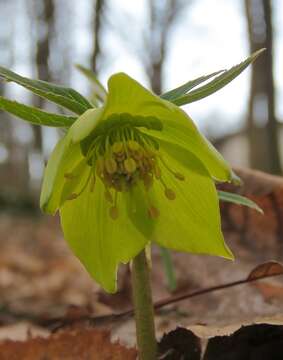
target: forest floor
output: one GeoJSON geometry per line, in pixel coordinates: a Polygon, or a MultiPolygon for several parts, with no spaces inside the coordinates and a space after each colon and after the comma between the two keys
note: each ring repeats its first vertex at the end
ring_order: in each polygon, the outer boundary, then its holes
{"type": "MultiPolygon", "coordinates": [[[[109,295],[102,291],[89,276],[80,263],[71,253],[64,240],[57,217],[12,215],[1,213],[0,218],[0,343],[8,339],[22,341],[36,336],[48,337],[51,332],[50,326],[45,326],[43,320],[52,318],[77,319],[84,317],[93,317],[117,313],[131,308],[131,292],[128,267],[124,266],[120,269],[119,284],[119,292],[114,295],[109,295]]],[[[252,210],[247,211],[233,206],[222,209],[225,238],[235,255],[236,261],[231,261],[214,257],[176,253],[172,253],[178,284],[175,294],[195,290],[245,278],[257,265],[270,260],[281,260],[283,254],[278,222],[283,212],[280,197],[283,192],[277,185],[270,191],[254,195],[265,211],[265,217],[256,213],[252,210]],[[279,204],[279,214],[270,195],[275,193],[279,204]]],[[[156,322],[158,336],[179,326],[190,327],[197,325],[210,326],[218,331],[226,325],[248,323],[266,317],[276,317],[283,320],[283,284],[283,277],[279,276],[251,284],[247,284],[181,301],[157,311],[156,322]]],[[[116,321],[107,320],[94,322],[94,328],[110,330],[112,340],[118,340],[128,346],[134,346],[135,342],[134,322],[132,318],[122,318],[116,321]]],[[[168,289],[163,267],[158,248],[153,248],[153,260],[152,281],[154,300],[156,301],[172,295],[168,289]]]]}

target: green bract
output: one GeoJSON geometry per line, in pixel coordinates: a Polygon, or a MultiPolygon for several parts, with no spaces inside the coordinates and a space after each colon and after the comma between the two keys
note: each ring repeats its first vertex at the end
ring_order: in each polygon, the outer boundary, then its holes
{"type": "Polygon", "coordinates": [[[150,242],[176,250],[216,255],[231,259],[233,256],[225,244],[221,231],[218,197],[215,187],[215,181],[230,181],[233,175],[230,168],[223,158],[199,132],[187,114],[175,105],[154,95],[124,73],[119,73],[112,76],[108,83],[108,95],[102,108],[87,110],[76,120],[56,146],[46,167],[41,196],[41,207],[45,212],[53,214],[59,209],[65,237],[74,252],[78,256],[89,272],[108,292],[116,291],[116,274],[119,263],[127,263],[150,242]]]}

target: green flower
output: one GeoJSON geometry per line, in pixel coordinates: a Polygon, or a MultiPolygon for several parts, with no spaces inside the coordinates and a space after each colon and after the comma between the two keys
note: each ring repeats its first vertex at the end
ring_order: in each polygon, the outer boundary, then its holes
{"type": "Polygon", "coordinates": [[[46,167],[41,196],[41,206],[44,211],[53,214],[59,209],[64,235],[70,246],[92,276],[107,291],[112,292],[116,291],[116,274],[119,263],[127,263],[150,242],[175,250],[216,255],[231,259],[233,256],[225,244],[221,230],[218,198],[214,181],[230,181],[232,176],[230,168],[221,156],[205,138],[201,135],[188,115],[177,106],[153,94],[123,72],[111,76],[108,85],[109,91],[105,103],[101,108],[87,110],[75,121],[66,134],[58,143],[53,152],[46,167]]]}

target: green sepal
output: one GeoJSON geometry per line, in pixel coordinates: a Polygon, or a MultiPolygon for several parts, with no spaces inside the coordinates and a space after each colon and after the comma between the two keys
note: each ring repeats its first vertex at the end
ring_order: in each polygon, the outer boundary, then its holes
{"type": "Polygon", "coordinates": [[[163,247],[179,251],[220,256],[229,259],[233,259],[233,255],[225,243],[221,229],[219,202],[215,185],[208,172],[201,162],[192,154],[175,145],[162,143],[160,149],[161,152],[167,165],[160,164],[162,179],[167,188],[171,189],[177,197],[173,200],[168,200],[164,193],[164,187],[162,183],[158,181],[154,181],[152,188],[149,192],[149,196],[152,197],[152,204],[159,210],[160,214],[155,221],[154,231],[152,235],[152,241],[163,247]],[[167,168],[184,176],[185,180],[181,181],[177,180],[167,168]]]}
{"type": "Polygon", "coordinates": [[[28,122],[36,125],[40,125],[54,127],[69,127],[75,122],[77,118],[72,116],[63,115],[51,113],[41,110],[37,108],[25,105],[5,98],[0,96],[0,109],[8,112],[28,122]]]}
{"type": "Polygon", "coordinates": [[[223,201],[245,206],[255,210],[262,214],[263,214],[263,211],[255,202],[248,198],[234,193],[222,191],[219,190],[218,192],[218,196],[221,201],[223,201]]]}
{"type": "Polygon", "coordinates": [[[129,219],[127,205],[124,198],[124,194],[119,194],[118,199],[118,209],[119,213],[118,217],[115,221],[110,217],[109,212],[111,204],[105,200],[104,192],[105,188],[101,181],[97,181],[92,192],[88,186],[78,198],[70,201],[66,201],[60,210],[61,223],[63,228],[64,236],[74,253],[81,261],[91,276],[107,291],[113,294],[117,289],[117,268],[120,263],[127,263],[137,255],[145,247],[149,240],[141,233],[137,229],[129,219]]]}
{"type": "Polygon", "coordinates": [[[71,174],[84,159],[81,153],[80,144],[72,145],[69,133],[67,133],[58,143],[51,154],[44,172],[43,182],[41,190],[40,201],[40,207],[45,213],[54,214],[56,213],[62,203],[62,193],[66,182],[69,182],[65,175],[71,174]]]}
{"type": "Polygon", "coordinates": [[[253,62],[257,59],[257,57],[266,49],[260,49],[254,53],[244,61],[239,64],[234,66],[228,70],[225,71],[220,75],[215,78],[211,81],[204,85],[194,90],[189,92],[186,94],[172,100],[173,103],[180,106],[194,102],[206,97],[214,93],[219,90],[225,86],[238,76],[253,62]]]}
{"type": "Polygon", "coordinates": [[[148,127],[144,125],[139,130],[156,138],[156,140],[163,140],[170,143],[176,144],[193,153],[204,163],[213,178],[220,181],[230,181],[232,177],[231,168],[216,149],[204,138],[188,115],[181,109],[175,105],[153,94],[129,76],[123,73],[119,73],[111,76],[108,82],[109,92],[105,106],[105,110],[103,116],[107,121],[104,122],[105,126],[109,121],[109,117],[114,116],[117,118],[119,114],[127,113],[135,126],[136,119],[143,118],[150,124],[148,118],[154,118],[157,126],[157,119],[159,127],[148,127]]]}
{"type": "Polygon", "coordinates": [[[19,75],[5,68],[0,66],[0,77],[7,81],[11,81],[16,83],[22,86],[36,94],[70,110],[76,114],[80,114],[84,112],[88,109],[93,107],[88,100],[75,90],[71,88],[65,87],[55,84],[39,80],[33,80],[19,75]]]}

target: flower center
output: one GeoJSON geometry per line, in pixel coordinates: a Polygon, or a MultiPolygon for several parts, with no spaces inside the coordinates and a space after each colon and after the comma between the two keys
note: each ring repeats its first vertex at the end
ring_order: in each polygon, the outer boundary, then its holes
{"type": "Polygon", "coordinates": [[[159,149],[159,144],[151,137],[140,132],[137,128],[127,125],[112,130],[95,137],[93,141],[88,143],[88,148],[86,152],[84,150],[88,165],[92,168],[91,175],[87,182],[90,183],[90,190],[94,191],[95,184],[97,177],[104,184],[105,194],[105,199],[109,204],[109,214],[112,219],[117,219],[119,215],[118,201],[119,193],[130,191],[132,187],[141,182],[145,190],[145,199],[147,203],[149,217],[156,218],[159,216],[159,210],[151,203],[148,192],[153,185],[154,180],[159,181],[164,188],[164,195],[169,200],[174,200],[176,195],[173,189],[167,187],[162,175],[161,167],[172,175],[178,180],[184,180],[184,176],[169,167],[159,149]]]}

